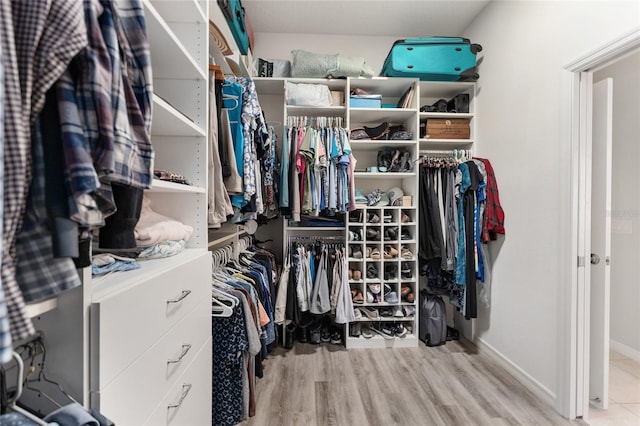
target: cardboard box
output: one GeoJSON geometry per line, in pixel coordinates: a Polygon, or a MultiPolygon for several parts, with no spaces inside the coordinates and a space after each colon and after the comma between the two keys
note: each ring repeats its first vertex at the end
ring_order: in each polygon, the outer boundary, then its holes
{"type": "Polygon", "coordinates": [[[330,91],[331,99],[331,106],[343,106],[344,104],[344,92],[340,91],[330,91]]]}
{"type": "Polygon", "coordinates": [[[470,139],[470,119],[444,118],[428,118],[426,125],[426,137],[432,139],[470,139]]]}
{"type": "Polygon", "coordinates": [[[406,206],[404,207],[412,206],[412,196],[408,195],[405,195],[400,199],[399,204],[401,206],[406,206]]]}

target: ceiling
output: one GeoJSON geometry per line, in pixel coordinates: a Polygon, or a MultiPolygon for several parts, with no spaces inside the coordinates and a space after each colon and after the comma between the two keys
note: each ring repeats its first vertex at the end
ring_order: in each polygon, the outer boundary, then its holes
{"type": "Polygon", "coordinates": [[[241,0],[253,32],[317,34],[339,34],[369,36],[414,37],[435,36],[459,36],[489,1],[485,0],[241,0]]]}

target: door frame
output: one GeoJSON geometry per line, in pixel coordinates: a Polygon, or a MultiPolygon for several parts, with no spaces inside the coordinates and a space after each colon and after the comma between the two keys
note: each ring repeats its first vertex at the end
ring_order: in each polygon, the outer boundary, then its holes
{"type": "Polygon", "coordinates": [[[566,65],[563,70],[563,96],[566,107],[564,121],[569,124],[565,129],[565,140],[569,140],[571,156],[569,172],[570,190],[570,206],[568,214],[570,237],[565,276],[567,285],[561,287],[559,292],[560,322],[559,363],[560,369],[557,397],[557,409],[563,415],[571,419],[578,417],[588,418],[589,405],[589,330],[590,240],[591,229],[590,210],[591,170],[590,158],[591,146],[591,119],[592,74],[599,69],[609,65],[640,47],[640,28],[636,28],[566,65]]]}

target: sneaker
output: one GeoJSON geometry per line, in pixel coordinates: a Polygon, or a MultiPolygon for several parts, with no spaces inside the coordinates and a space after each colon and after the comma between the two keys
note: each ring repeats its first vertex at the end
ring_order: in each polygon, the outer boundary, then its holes
{"type": "Polygon", "coordinates": [[[367,291],[366,296],[366,302],[369,303],[374,303],[374,296],[371,292],[367,291]]]}
{"type": "Polygon", "coordinates": [[[368,284],[368,287],[372,294],[379,294],[381,290],[381,288],[380,284],[368,284]]]}
{"type": "Polygon", "coordinates": [[[411,317],[415,316],[416,309],[415,306],[404,306],[403,308],[405,316],[407,317],[411,317]]]}
{"type": "Polygon", "coordinates": [[[386,307],[380,309],[380,316],[383,317],[392,317],[393,313],[392,309],[388,307],[386,307]]]}
{"type": "Polygon", "coordinates": [[[321,332],[321,338],[320,336],[321,342],[322,342],[326,343],[330,341],[330,331],[328,325],[324,324],[322,327],[321,332]]]}
{"type": "Polygon", "coordinates": [[[408,230],[404,229],[401,232],[401,240],[410,240],[412,239],[410,234],[408,230]]]}
{"type": "Polygon", "coordinates": [[[396,336],[401,338],[406,336],[407,332],[407,331],[403,324],[399,323],[398,323],[394,326],[393,331],[395,335],[396,336]]]}
{"type": "Polygon", "coordinates": [[[341,330],[336,327],[331,334],[331,340],[330,340],[332,344],[341,344],[342,342],[342,334],[341,330]]]}
{"type": "Polygon", "coordinates": [[[394,306],[396,307],[393,307],[393,317],[399,318],[403,318],[404,316],[403,310],[402,307],[398,306],[394,306]]]}
{"type": "Polygon", "coordinates": [[[414,257],[413,253],[412,252],[408,247],[404,246],[402,246],[401,249],[401,257],[404,259],[408,260],[412,260],[414,257]]]}
{"type": "Polygon", "coordinates": [[[354,314],[355,320],[359,320],[362,319],[362,313],[359,308],[355,308],[354,310],[354,314]]]}
{"type": "Polygon", "coordinates": [[[383,222],[386,223],[390,223],[393,221],[393,217],[391,213],[389,212],[385,212],[383,218],[383,222]]]}
{"type": "Polygon", "coordinates": [[[314,327],[310,329],[309,334],[309,342],[313,344],[320,344],[321,340],[321,327],[319,326],[312,326],[314,327]]]}
{"type": "Polygon", "coordinates": [[[375,213],[368,213],[367,216],[367,222],[370,223],[376,224],[380,222],[380,217],[375,213]]]}
{"type": "Polygon", "coordinates": [[[393,339],[393,326],[389,323],[385,323],[381,324],[377,323],[378,324],[374,324],[372,330],[376,333],[380,335],[385,339],[393,339]]]}
{"type": "Polygon", "coordinates": [[[366,324],[362,324],[361,329],[361,333],[363,337],[368,339],[373,337],[373,332],[372,334],[371,328],[369,324],[365,323],[366,324]]]}
{"type": "Polygon", "coordinates": [[[360,308],[363,314],[369,319],[370,319],[374,320],[379,319],[379,313],[377,309],[372,308],[364,306],[360,308]]]}
{"type": "Polygon", "coordinates": [[[349,331],[349,336],[352,337],[360,337],[361,333],[361,323],[352,323],[354,324],[350,324],[349,331]]]}

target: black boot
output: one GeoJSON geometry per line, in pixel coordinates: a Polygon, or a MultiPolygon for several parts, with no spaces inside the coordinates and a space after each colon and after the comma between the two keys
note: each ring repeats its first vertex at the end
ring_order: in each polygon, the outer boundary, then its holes
{"type": "Polygon", "coordinates": [[[287,349],[291,349],[293,346],[295,340],[296,328],[295,324],[291,323],[284,327],[284,339],[283,346],[287,349]]]}

